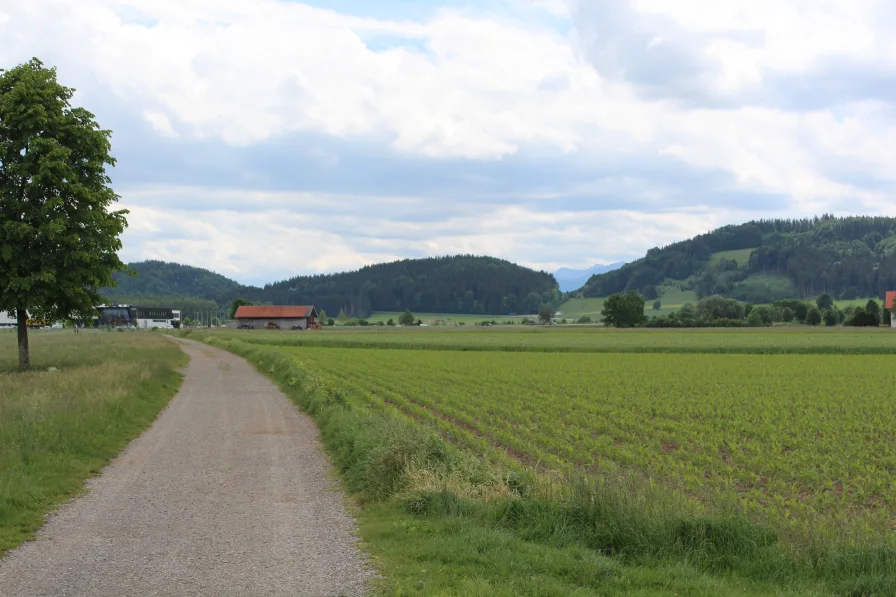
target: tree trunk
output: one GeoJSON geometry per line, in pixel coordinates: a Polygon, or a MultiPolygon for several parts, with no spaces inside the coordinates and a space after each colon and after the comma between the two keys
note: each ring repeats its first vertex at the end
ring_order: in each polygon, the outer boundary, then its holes
{"type": "Polygon", "coordinates": [[[18,338],[19,360],[19,367],[20,371],[26,371],[30,369],[30,356],[28,338],[27,322],[28,316],[26,310],[21,308],[17,310],[17,326],[18,338]]]}

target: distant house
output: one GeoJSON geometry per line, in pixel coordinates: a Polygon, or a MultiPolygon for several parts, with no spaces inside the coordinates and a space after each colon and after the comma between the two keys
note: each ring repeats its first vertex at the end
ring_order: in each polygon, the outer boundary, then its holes
{"type": "Polygon", "coordinates": [[[234,318],[239,328],[292,330],[297,329],[312,329],[320,327],[318,320],[319,314],[314,306],[240,306],[237,310],[234,318]]]}
{"type": "MultiPolygon", "coordinates": [[[[889,291],[886,293],[885,308],[891,311],[896,316],[896,291],[889,291]]],[[[896,329],[896,317],[891,317],[891,327],[896,329]]]]}

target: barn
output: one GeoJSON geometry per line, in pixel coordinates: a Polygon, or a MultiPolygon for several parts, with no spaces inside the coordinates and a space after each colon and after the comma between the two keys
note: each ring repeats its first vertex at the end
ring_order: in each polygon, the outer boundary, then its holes
{"type": "MultiPolygon", "coordinates": [[[[891,311],[895,315],[896,315],[896,291],[888,291],[886,294],[885,304],[885,308],[891,311]]],[[[891,317],[891,327],[896,329],[896,316],[891,317]]]]}
{"type": "Polygon", "coordinates": [[[239,328],[250,329],[278,329],[282,330],[313,329],[320,327],[318,320],[319,314],[314,306],[240,306],[237,310],[234,318],[237,322],[239,328]]]}

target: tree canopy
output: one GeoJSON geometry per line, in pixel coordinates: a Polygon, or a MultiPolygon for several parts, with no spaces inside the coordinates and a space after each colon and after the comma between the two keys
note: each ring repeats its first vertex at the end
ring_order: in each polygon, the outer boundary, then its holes
{"type": "Polygon", "coordinates": [[[398,323],[404,326],[411,326],[415,324],[415,316],[411,313],[409,309],[407,309],[399,316],[398,323]]]}
{"type": "Polygon", "coordinates": [[[628,328],[645,323],[647,319],[644,313],[645,297],[634,291],[624,294],[616,294],[609,297],[604,303],[602,310],[602,320],[605,325],[621,328],[628,328]]]}
{"type": "Polygon", "coordinates": [[[237,311],[241,306],[251,306],[255,304],[243,298],[236,298],[231,302],[230,313],[230,319],[234,319],[237,311]]]}
{"type": "Polygon", "coordinates": [[[29,315],[44,319],[65,320],[89,317],[102,300],[101,289],[113,285],[113,272],[127,270],[117,254],[121,247],[120,236],[126,227],[126,210],[109,210],[119,197],[112,190],[105,168],[116,163],[110,154],[110,131],[101,129],[90,112],[70,105],[74,90],[57,83],[57,71],[33,59],[28,63],[0,72],[0,310],[15,313],[18,321],[20,369],[28,369],[30,365],[26,321],[29,315]]]}

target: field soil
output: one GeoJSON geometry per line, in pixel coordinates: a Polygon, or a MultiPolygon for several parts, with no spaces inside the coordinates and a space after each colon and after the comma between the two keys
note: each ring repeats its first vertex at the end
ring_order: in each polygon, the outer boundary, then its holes
{"type": "Polygon", "coordinates": [[[182,388],[149,431],[133,442],[100,476],[88,482],[89,492],[53,513],[35,541],[22,545],[0,560],[0,596],[218,595],[222,596],[281,595],[362,595],[371,576],[356,542],[354,523],[332,478],[316,427],[270,382],[237,355],[187,340],[178,340],[191,358],[182,388]]]}

